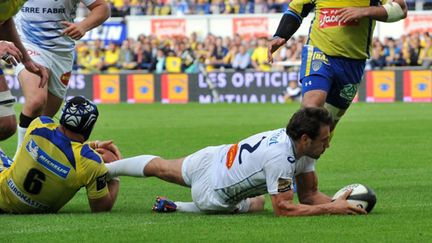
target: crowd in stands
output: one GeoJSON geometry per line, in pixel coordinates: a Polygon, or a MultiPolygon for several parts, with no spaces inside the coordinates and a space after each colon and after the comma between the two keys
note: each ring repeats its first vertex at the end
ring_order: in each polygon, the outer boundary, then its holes
{"type": "MultiPolygon", "coordinates": [[[[158,38],[152,35],[140,35],[137,40],[130,38],[125,40],[120,45],[113,42],[107,44],[102,41],[78,42],[76,46],[74,70],[81,73],[97,73],[102,72],[113,73],[121,71],[134,71],[154,73],[176,72],[194,73],[205,70],[209,72],[214,71],[244,71],[249,70],[264,71],[296,70],[301,61],[301,50],[306,40],[305,36],[293,37],[273,55],[275,63],[271,66],[267,62],[267,49],[268,39],[263,37],[259,38],[246,39],[238,35],[223,38],[210,34],[202,38],[194,33],[188,37],[170,38],[158,38]]],[[[416,66],[422,68],[429,68],[432,63],[432,35],[428,33],[415,33],[406,35],[398,39],[386,38],[382,41],[374,38],[371,56],[367,63],[367,69],[376,69],[391,68],[403,66],[416,66]]],[[[13,73],[12,69],[6,67],[6,73],[13,73]]]]}
{"type": "MultiPolygon", "coordinates": [[[[130,38],[124,41],[120,46],[115,43],[110,43],[106,46],[100,41],[84,43],[79,41],[76,48],[76,61],[75,70],[85,73],[100,72],[117,72],[121,70],[139,70],[145,72],[161,73],[166,72],[179,72],[194,73],[199,71],[201,67],[205,67],[206,71],[229,70],[243,71],[248,70],[269,71],[286,70],[286,66],[277,65],[281,63],[300,63],[301,50],[306,40],[306,36],[293,37],[281,48],[274,55],[275,65],[268,65],[267,60],[267,50],[268,38],[259,38],[245,39],[238,35],[223,38],[210,34],[201,39],[195,32],[188,37],[169,39],[160,39],[153,35],[148,36],[142,35],[136,40],[130,38]]],[[[388,67],[407,66],[421,66],[425,68],[430,67],[432,60],[432,37],[429,33],[421,34],[415,33],[409,35],[405,35],[398,39],[386,38],[382,41],[375,38],[373,42],[373,47],[370,60],[368,60],[368,69],[380,69],[388,67]]]]}
{"type": "Polygon", "coordinates": [[[396,40],[392,38],[385,38],[382,42],[374,38],[372,54],[369,63],[371,69],[381,69],[385,67],[410,66],[422,66],[423,68],[427,68],[431,66],[432,56],[432,36],[428,33],[418,34],[420,33],[414,33],[409,35],[405,35],[396,40]]]}
{"type": "MultiPolygon", "coordinates": [[[[284,12],[288,7],[290,0],[109,0],[111,7],[113,17],[120,17],[130,15],[173,15],[177,16],[188,15],[217,14],[232,14],[277,13],[284,12]]],[[[432,0],[406,0],[409,10],[432,10],[432,0]]]]}
{"type": "MultiPolygon", "coordinates": [[[[232,37],[218,37],[210,34],[201,40],[197,34],[194,33],[188,37],[168,39],[160,39],[155,36],[151,36],[140,35],[137,40],[131,38],[124,40],[120,46],[113,42],[105,46],[102,41],[88,42],[89,43],[79,42],[76,48],[76,62],[75,69],[80,72],[86,73],[97,72],[117,72],[120,70],[140,70],[146,72],[160,73],[167,72],[182,72],[191,73],[198,72],[201,67],[205,67],[206,71],[223,70],[229,69],[241,71],[249,69],[264,71],[271,71],[275,69],[267,63],[267,46],[268,42],[267,38],[253,38],[249,40],[243,39],[239,34],[232,37]]],[[[293,38],[275,54],[275,61],[300,60],[301,48],[306,38],[302,36],[301,37],[293,38]]]]}
{"type": "Polygon", "coordinates": [[[234,14],[275,13],[284,12],[287,8],[290,1],[282,0],[110,0],[112,15],[114,17],[120,17],[128,15],[173,15],[177,16],[188,15],[219,14],[234,14]]]}
{"type": "MultiPolygon", "coordinates": [[[[101,41],[78,42],[76,46],[74,70],[81,73],[95,73],[102,72],[113,73],[121,71],[145,72],[158,73],[170,72],[174,73],[179,72],[194,73],[205,70],[210,71],[243,71],[248,70],[267,71],[296,70],[300,64],[301,50],[306,40],[306,36],[293,37],[281,48],[274,55],[275,64],[271,65],[267,64],[267,49],[268,39],[263,37],[246,39],[238,35],[223,38],[210,34],[202,38],[195,33],[187,37],[171,38],[158,38],[152,35],[140,35],[137,40],[130,38],[125,40],[120,45],[114,42],[108,43],[101,41]]],[[[367,69],[379,69],[403,66],[416,66],[424,68],[430,67],[432,62],[432,36],[427,33],[421,34],[416,33],[405,35],[398,39],[386,38],[382,41],[374,39],[372,52],[367,64],[367,69]]],[[[6,73],[13,73],[13,69],[6,67],[6,73]]]]}

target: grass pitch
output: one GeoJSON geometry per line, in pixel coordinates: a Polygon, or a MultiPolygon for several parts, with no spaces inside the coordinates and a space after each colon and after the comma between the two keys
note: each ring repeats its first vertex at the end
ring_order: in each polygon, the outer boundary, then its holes
{"type": "MultiPolygon", "coordinates": [[[[432,179],[432,104],[409,104],[405,103],[379,104],[358,103],[353,105],[338,126],[330,147],[317,164],[320,190],[331,195],[344,185],[361,182],[375,190],[378,200],[373,212],[366,216],[329,216],[278,218],[273,216],[270,199],[267,195],[266,212],[249,215],[211,215],[176,213],[163,215],[152,213],[150,209],[157,195],[164,195],[177,200],[191,200],[189,189],[150,178],[142,179],[122,178],[120,192],[112,213],[90,214],[84,189],[56,215],[0,215],[1,220],[0,237],[1,242],[149,242],[281,242],[430,242],[432,237],[432,179]]],[[[181,157],[208,145],[233,143],[254,133],[285,126],[290,116],[300,106],[296,104],[275,105],[269,104],[230,105],[226,104],[206,105],[191,104],[185,105],[136,105],[120,104],[116,105],[99,105],[101,116],[91,139],[114,139],[125,157],[143,154],[154,154],[169,158],[181,157]]],[[[16,141],[16,136],[0,145],[9,155],[13,154],[16,141]]]]}

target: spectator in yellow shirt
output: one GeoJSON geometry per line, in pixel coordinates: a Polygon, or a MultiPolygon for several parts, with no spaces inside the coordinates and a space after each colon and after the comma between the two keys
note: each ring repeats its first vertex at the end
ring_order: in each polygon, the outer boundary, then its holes
{"type": "Polygon", "coordinates": [[[104,54],[104,58],[102,70],[106,70],[108,72],[118,72],[118,70],[117,66],[119,62],[120,56],[120,49],[119,49],[117,44],[113,42],[110,42],[107,49],[105,50],[104,54]]]}
{"type": "Polygon", "coordinates": [[[262,71],[266,72],[271,71],[271,67],[267,61],[267,41],[265,37],[261,37],[258,41],[258,45],[254,50],[251,56],[251,63],[254,69],[259,70],[257,71],[262,71]]]}

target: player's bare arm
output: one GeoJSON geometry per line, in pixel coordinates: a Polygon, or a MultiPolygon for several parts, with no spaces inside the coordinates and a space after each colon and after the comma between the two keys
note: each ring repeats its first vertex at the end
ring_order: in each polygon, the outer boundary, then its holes
{"type": "Polygon", "coordinates": [[[19,51],[21,55],[14,55],[11,53],[9,53],[15,57],[19,58],[15,61],[21,61],[27,70],[41,77],[39,85],[40,88],[44,87],[48,81],[48,70],[44,67],[34,62],[33,61],[28,54],[20,39],[15,27],[15,24],[12,18],[3,23],[2,27],[2,31],[0,31],[0,39],[6,40],[14,43],[15,46],[19,51]]]}
{"type": "Polygon", "coordinates": [[[305,173],[296,176],[297,186],[297,192],[299,199],[300,203],[304,204],[313,205],[323,204],[332,202],[330,197],[323,193],[318,190],[318,179],[316,173],[313,171],[305,173]]]}
{"type": "Polygon", "coordinates": [[[90,207],[92,212],[96,213],[97,212],[103,212],[110,211],[112,208],[116,200],[119,189],[119,181],[116,179],[111,179],[111,180],[107,182],[108,189],[110,193],[101,198],[95,199],[88,199],[90,207]]]}
{"type": "Polygon", "coordinates": [[[347,22],[357,21],[363,18],[371,18],[379,21],[386,22],[394,22],[403,19],[407,16],[407,8],[406,4],[404,0],[394,0],[381,6],[361,7],[362,8],[354,7],[344,8],[338,11],[340,18],[339,20],[344,23],[347,22]]]}
{"type": "Polygon", "coordinates": [[[267,57],[269,63],[273,62],[272,54],[285,44],[298,29],[301,25],[302,19],[299,13],[292,9],[290,9],[286,12],[285,12],[280,21],[276,32],[273,38],[270,42],[268,46],[268,50],[267,57]]]}
{"type": "Polygon", "coordinates": [[[363,209],[350,205],[346,199],[352,191],[347,191],[342,197],[332,202],[324,204],[314,205],[298,204],[294,204],[293,200],[294,194],[293,189],[285,192],[273,195],[271,195],[272,204],[274,211],[277,216],[311,216],[315,215],[336,214],[343,214],[341,215],[351,214],[355,215],[360,214],[366,214],[367,212],[363,209]]]}
{"type": "Polygon", "coordinates": [[[73,23],[66,21],[62,21],[61,23],[66,26],[65,31],[64,29],[63,34],[68,36],[75,40],[79,40],[84,36],[86,32],[97,26],[101,24],[110,17],[110,9],[107,3],[103,0],[97,0],[92,4],[87,7],[90,11],[89,15],[82,21],[77,23],[73,23]]]}

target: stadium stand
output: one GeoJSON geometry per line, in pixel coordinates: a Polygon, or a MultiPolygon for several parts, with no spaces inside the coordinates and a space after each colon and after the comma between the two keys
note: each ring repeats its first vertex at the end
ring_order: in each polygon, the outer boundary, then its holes
{"type": "MultiPolygon", "coordinates": [[[[292,37],[274,56],[275,65],[267,66],[263,63],[265,52],[264,50],[268,40],[264,38],[245,38],[236,33],[230,37],[223,37],[210,34],[203,36],[195,32],[188,36],[165,39],[159,38],[154,35],[139,35],[137,39],[129,38],[120,43],[104,43],[99,40],[94,41],[78,42],[75,51],[74,71],[82,73],[121,72],[133,71],[162,73],[167,72],[184,72],[189,73],[198,72],[200,65],[205,67],[207,71],[234,70],[258,70],[267,71],[294,70],[300,63],[301,49],[306,40],[305,36],[292,37]]],[[[277,0],[208,0],[110,0],[113,16],[138,15],[159,15],[226,14],[258,13],[279,12],[285,11],[288,2],[277,0]]],[[[374,39],[371,57],[367,64],[367,69],[381,69],[390,67],[413,66],[426,68],[430,67],[432,58],[431,33],[415,33],[403,35],[399,38],[374,39]]],[[[432,0],[406,1],[412,11],[432,9],[432,0]]],[[[4,63],[0,63],[7,74],[12,74],[13,70],[4,63]]],[[[77,14],[86,15],[84,10],[77,14]]]]}

